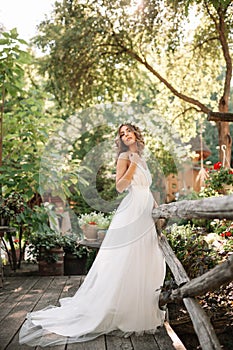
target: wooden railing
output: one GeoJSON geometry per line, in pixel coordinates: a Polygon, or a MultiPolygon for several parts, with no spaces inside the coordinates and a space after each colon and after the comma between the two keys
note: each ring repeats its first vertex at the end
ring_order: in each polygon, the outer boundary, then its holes
{"type": "Polygon", "coordinates": [[[193,218],[218,219],[233,219],[233,195],[228,196],[212,197],[199,200],[187,200],[161,205],[157,208],[153,210],[153,215],[159,236],[159,243],[165,257],[166,262],[170,269],[173,275],[178,288],[165,293],[161,293],[160,300],[160,306],[173,302],[183,300],[185,306],[190,316],[196,334],[200,343],[202,350],[218,350],[222,349],[213,327],[208,317],[194,296],[199,296],[204,294],[208,291],[212,291],[217,289],[222,285],[232,281],[233,279],[233,254],[231,254],[227,260],[206,273],[190,281],[190,280],[181,263],[177,258],[169,244],[165,235],[161,233],[161,228],[165,229],[165,224],[162,228],[161,219],[168,220],[174,218],[180,218],[189,219],[193,218]]]}

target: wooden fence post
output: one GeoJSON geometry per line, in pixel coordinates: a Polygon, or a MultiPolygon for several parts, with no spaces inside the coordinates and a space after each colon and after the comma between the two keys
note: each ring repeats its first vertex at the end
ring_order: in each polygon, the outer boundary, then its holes
{"type": "MultiPolygon", "coordinates": [[[[193,298],[184,298],[183,301],[186,307],[192,321],[195,332],[199,340],[201,346],[203,350],[221,350],[221,346],[216,335],[213,327],[208,317],[197,301],[193,298]]],[[[159,244],[162,251],[165,257],[166,262],[171,270],[174,276],[176,282],[178,286],[190,280],[183,267],[181,263],[177,258],[164,235],[159,235],[159,244]]]]}

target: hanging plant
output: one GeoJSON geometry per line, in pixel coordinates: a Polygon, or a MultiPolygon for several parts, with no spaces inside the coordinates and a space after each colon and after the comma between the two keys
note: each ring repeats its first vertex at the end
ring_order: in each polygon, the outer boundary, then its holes
{"type": "Polygon", "coordinates": [[[223,167],[221,162],[218,162],[214,164],[213,169],[210,169],[208,173],[209,175],[208,180],[207,178],[206,183],[207,187],[212,189],[220,193],[224,193],[224,191],[226,188],[226,186],[230,186],[227,190],[231,191],[231,185],[233,191],[233,169],[225,168],[223,167]]]}

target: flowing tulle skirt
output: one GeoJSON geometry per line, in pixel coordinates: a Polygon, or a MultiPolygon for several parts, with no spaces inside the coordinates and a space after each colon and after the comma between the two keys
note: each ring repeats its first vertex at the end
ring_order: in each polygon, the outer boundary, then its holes
{"type": "Polygon", "coordinates": [[[51,306],[43,310],[29,313],[26,320],[21,329],[19,339],[20,343],[26,343],[32,346],[39,345],[43,346],[86,341],[93,339],[103,334],[114,332],[124,335],[133,332],[153,331],[163,323],[165,314],[158,306],[159,290],[163,283],[165,275],[165,262],[158,245],[158,240],[153,220],[151,215],[153,203],[153,197],[148,187],[142,186],[131,186],[129,192],[120,205],[115,215],[97,256],[82,285],[73,297],[61,299],[59,308],[51,306]]]}

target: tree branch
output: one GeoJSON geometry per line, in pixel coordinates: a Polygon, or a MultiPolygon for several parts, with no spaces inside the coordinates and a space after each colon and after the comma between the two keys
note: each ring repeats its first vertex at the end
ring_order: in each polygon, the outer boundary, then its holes
{"type": "Polygon", "coordinates": [[[224,106],[225,108],[225,103],[228,107],[228,102],[230,94],[230,86],[232,75],[232,61],[231,56],[229,50],[229,48],[225,33],[226,29],[225,26],[224,17],[223,13],[219,11],[219,26],[217,26],[217,29],[219,33],[219,37],[222,48],[223,53],[226,64],[226,70],[224,86],[224,91],[223,96],[220,101],[220,104],[224,104],[223,108],[224,106]]]}
{"type": "Polygon", "coordinates": [[[211,110],[199,101],[180,92],[176,89],[150,65],[147,61],[142,59],[137,53],[129,49],[125,48],[126,52],[133,58],[143,65],[155,76],[171,91],[174,95],[183,100],[198,107],[203,113],[208,114],[211,110]]]}
{"type": "Polygon", "coordinates": [[[192,111],[193,110],[198,113],[199,112],[198,109],[193,106],[192,106],[188,108],[185,108],[182,113],[180,113],[175,116],[174,117],[171,121],[171,123],[174,123],[176,119],[183,115],[184,116],[188,111],[192,111]]]}

